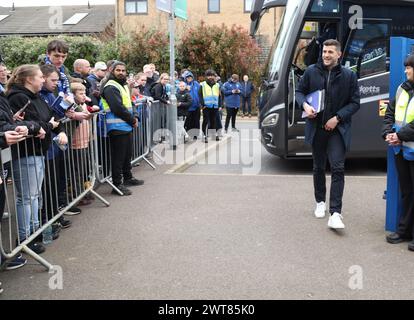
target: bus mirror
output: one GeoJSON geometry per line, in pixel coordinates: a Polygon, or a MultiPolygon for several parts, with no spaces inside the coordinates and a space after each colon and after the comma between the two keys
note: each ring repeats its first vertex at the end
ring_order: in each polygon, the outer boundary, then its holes
{"type": "Polygon", "coordinates": [[[252,12],[250,16],[251,20],[253,21],[257,21],[260,17],[260,12],[256,11],[254,12],[252,12]]]}

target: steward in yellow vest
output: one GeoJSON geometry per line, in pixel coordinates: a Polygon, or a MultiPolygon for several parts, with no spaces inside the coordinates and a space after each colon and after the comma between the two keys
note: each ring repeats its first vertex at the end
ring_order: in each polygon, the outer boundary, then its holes
{"type": "Polygon", "coordinates": [[[139,119],[134,114],[132,110],[132,104],[129,89],[126,82],[127,76],[126,65],[120,61],[113,64],[113,70],[104,86],[102,93],[102,100],[104,111],[106,111],[106,124],[109,135],[111,148],[112,182],[115,187],[112,192],[115,195],[132,195],[131,191],[126,186],[134,186],[141,185],[145,182],[135,179],[132,175],[132,168],[131,164],[133,139],[133,129],[138,127],[138,123],[139,119]]]}
{"type": "Polygon", "coordinates": [[[220,103],[220,85],[215,81],[216,75],[215,71],[211,70],[207,70],[205,74],[207,80],[201,83],[201,88],[200,86],[199,93],[200,103],[202,107],[203,113],[203,118],[202,129],[204,136],[204,142],[208,144],[208,140],[207,125],[210,130],[214,130],[216,139],[217,142],[219,139],[217,132],[216,120],[219,107],[220,103]]]}
{"type": "Polygon", "coordinates": [[[399,220],[398,230],[394,233],[388,234],[386,237],[387,242],[393,244],[409,241],[407,250],[414,251],[414,151],[414,55],[410,55],[406,60],[404,64],[407,81],[400,85],[396,94],[395,101],[388,107],[384,118],[383,137],[389,145],[393,147],[395,155],[395,165],[397,170],[402,202],[402,211],[399,220]]]}

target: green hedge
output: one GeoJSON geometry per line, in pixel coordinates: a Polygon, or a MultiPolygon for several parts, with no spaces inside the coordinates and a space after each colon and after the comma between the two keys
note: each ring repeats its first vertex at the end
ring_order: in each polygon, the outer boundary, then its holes
{"type": "MultiPolygon", "coordinates": [[[[0,52],[8,67],[11,68],[24,64],[29,64],[38,63],[41,57],[44,57],[48,43],[57,37],[35,37],[31,38],[14,36],[8,37],[0,37],[0,52]]],[[[60,37],[68,43],[70,47],[70,53],[66,62],[65,65],[71,69],[75,59],[81,57],[93,62],[94,62],[103,55],[107,50],[104,49],[105,45],[101,41],[96,38],[88,36],[78,37],[60,37]]]]}

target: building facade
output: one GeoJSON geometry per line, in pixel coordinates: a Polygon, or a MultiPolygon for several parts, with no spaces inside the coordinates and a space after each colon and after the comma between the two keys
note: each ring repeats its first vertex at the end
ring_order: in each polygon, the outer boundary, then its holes
{"type": "MultiPolygon", "coordinates": [[[[241,25],[248,31],[250,27],[250,11],[252,4],[252,0],[188,0],[188,21],[183,21],[177,18],[177,32],[178,36],[184,33],[190,27],[198,25],[202,20],[208,25],[222,25],[223,23],[229,27],[233,25],[241,25]]],[[[156,0],[117,0],[117,10],[116,28],[118,32],[139,30],[142,25],[149,27],[153,27],[167,31],[168,27],[168,14],[158,11],[156,7],[156,0]]],[[[263,55],[266,56],[272,42],[276,35],[282,14],[284,10],[278,9],[271,9],[268,13],[264,15],[257,35],[258,42],[264,50],[263,55]]]]}

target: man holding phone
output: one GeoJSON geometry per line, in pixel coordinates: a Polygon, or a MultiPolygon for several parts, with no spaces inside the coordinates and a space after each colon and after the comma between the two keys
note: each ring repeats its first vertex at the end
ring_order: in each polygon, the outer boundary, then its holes
{"type": "Polygon", "coordinates": [[[237,74],[233,74],[230,80],[223,85],[224,100],[227,112],[225,124],[225,132],[227,133],[230,121],[232,121],[232,130],[238,132],[238,130],[236,127],[236,119],[238,111],[240,107],[241,91],[241,85],[239,82],[239,77],[237,74]]]}

